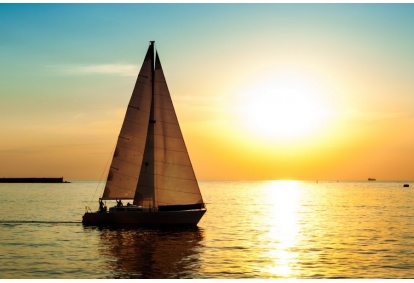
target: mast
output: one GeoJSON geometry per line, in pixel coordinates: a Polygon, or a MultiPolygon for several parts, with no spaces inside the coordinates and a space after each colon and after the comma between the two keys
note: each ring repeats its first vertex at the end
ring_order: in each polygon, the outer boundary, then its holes
{"type": "Polygon", "coordinates": [[[155,124],[154,101],[154,97],[155,75],[155,41],[150,41],[151,51],[152,49],[151,60],[151,78],[152,83],[151,90],[151,108],[149,125],[152,125],[153,130],[152,133],[154,134],[152,140],[154,144],[152,145],[154,153],[153,154],[154,158],[153,165],[154,174],[153,175],[153,190],[152,207],[156,207],[156,176],[155,155],[156,157],[155,150],[155,136],[154,132],[155,124]]]}
{"type": "Polygon", "coordinates": [[[155,63],[154,59],[155,53],[155,41],[150,41],[151,53],[151,69],[152,87],[152,97],[153,99],[154,91],[154,81],[155,63]]]}

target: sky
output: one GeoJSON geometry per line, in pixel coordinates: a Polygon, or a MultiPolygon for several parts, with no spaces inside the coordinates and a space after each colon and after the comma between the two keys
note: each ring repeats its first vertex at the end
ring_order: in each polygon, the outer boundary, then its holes
{"type": "Polygon", "coordinates": [[[313,180],[366,180],[369,176],[381,180],[414,180],[414,4],[281,4],[277,3],[255,4],[159,4],[155,3],[99,4],[11,4],[0,3],[0,177],[48,177],[63,176],[68,180],[95,180],[104,179],[134,84],[150,40],[155,40],[169,88],[196,175],[199,180],[255,180],[286,179],[313,180]]]}

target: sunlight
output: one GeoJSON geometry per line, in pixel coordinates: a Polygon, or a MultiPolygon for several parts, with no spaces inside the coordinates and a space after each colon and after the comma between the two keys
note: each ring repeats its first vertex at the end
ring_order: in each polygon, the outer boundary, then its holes
{"type": "Polygon", "coordinates": [[[297,215],[297,211],[300,206],[300,198],[301,192],[300,187],[300,182],[296,181],[284,180],[282,181],[269,181],[267,185],[269,188],[267,198],[274,209],[273,210],[274,213],[270,217],[272,224],[266,237],[269,242],[273,242],[273,248],[267,251],[267,257],[273,259],[273,263],[263,267],[262,270],[270,277],[287,277],[291,276],[293,272],[292,267],[296,263],[297,253],[292,250],[296,245],[300,228],[298,222],[297,215]]]}
{"type": "Polygon", "coordinates": [[[272,74],[274,75],[265,77],[250,87],[245,88],[240,94],[241,98],[240,105],[241,122],[252,132],[259,137],[274,139],[288,139],[299,138],[314,133],[324,126],[325,121],[330,112],[326,99],[323,98],[323,92],[312,80],[298,75],[290,74],[272,74]]]}
{"type": "Polygon", "coordinates": [[[274,208],[274,214],[272,217],[273,222],[275,225],[270,232],[271,236],[277,237],[283,246],[289,246],[295,239],[294,235],[295,235],[298,229],[296,212],[299,206],[299,199],[301,192],[299,187],[300,181],[282,180],[280,181],[269,181],[269,193],[268,198],[274,208]]]}

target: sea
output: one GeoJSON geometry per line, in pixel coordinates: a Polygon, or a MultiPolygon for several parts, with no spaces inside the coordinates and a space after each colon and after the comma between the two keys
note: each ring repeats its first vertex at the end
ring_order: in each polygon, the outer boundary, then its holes
{"type": "Polygon", "coordinates": [[[195,228],[141,228],[121,227],[115,228],[82,226],[81,219],[86,209],[97,210],[99,197],[104,186],[101,182],[89,181],[79,181],[57,184],[0,184],[0,279],[116,279],[120,278],[165,279],[280,279],[363,279],[414,278],[414,181],[407,182],[391,181],[305,181],[276,180],[272,181],[203,181],[199,183],[204,200],[207,204],[207,212],[195,228]],[[404,182],[411,186],[404,187],[404,182]]]}

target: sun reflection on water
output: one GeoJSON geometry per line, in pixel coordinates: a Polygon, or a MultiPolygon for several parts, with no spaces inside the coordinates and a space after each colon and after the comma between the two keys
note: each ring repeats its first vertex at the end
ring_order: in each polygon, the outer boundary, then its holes
{"type": "Polygon", "coordinates": [[[264,241],[268,243],[268,247],[263,256],[269,259],[267,265],[261,268],[263,273],[268,277],[284,278],[291,277],[294,271],[292,268],[295,264],[298,255],[295,251],[295,247],[297,243],[300,227],[298,221],[298,210],[300,206],[301,189],[299,181],[289,181],[269,181],[264,185],[269,188],[265,190],[267,193],[266,199],[270,207],[270,211],[273,211],[272,215],[269,215],[269,228],[267,233],[263,235],[264,241]]]}

